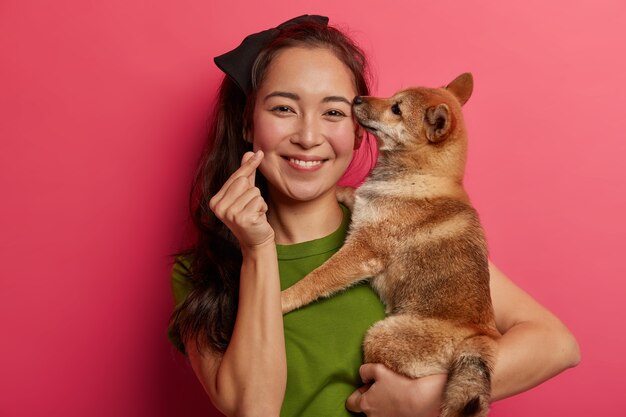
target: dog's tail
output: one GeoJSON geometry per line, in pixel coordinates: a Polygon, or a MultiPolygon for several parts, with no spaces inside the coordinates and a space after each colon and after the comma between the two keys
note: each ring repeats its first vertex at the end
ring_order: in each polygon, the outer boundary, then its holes
{"type": "Polygon", "coordinates": [[[477,335],[464,340],[459,345],[451,365],[444,395],[441,417],[482,417],[486,415],[489,409],[491,386],[491,376],[495,351],[495,340],[485,335],[477,335]]]}

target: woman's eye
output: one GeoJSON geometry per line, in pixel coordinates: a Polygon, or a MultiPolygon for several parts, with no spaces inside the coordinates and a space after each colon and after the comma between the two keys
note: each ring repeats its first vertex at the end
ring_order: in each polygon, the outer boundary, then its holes
{"type": "Polygon", "coordinates": [[[281,113],[286,113],[293,112],[293,111],[290,107],[286,106],[276,106],[271,109],[272,112],[281,113]]]}
{"type": "Polygon", "coordinates": [[[339,118],[339,117],[343,117],[347,116],[341,111],[333,109],[326,112],[325,114],[329,116],[339,118]]]}

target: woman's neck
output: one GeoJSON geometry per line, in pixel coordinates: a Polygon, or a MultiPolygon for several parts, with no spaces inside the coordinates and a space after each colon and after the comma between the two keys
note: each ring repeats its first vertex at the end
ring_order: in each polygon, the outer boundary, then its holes
{"type": "Polygon", "coordinates": [[[268,221],[274,230],[276,243],[281,244],[292,244],[304,242],[324,237],[337,230],[343,219],[343,212],[333,192],[326,196],[308,202],[290,201],[270,201],[268,214],[268,221]]]}

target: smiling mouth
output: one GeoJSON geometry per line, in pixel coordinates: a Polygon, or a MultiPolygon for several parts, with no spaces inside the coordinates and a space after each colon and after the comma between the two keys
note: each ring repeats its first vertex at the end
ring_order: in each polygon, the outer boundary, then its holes
{"type": "Polygon", "coordinates": [[[283,157],[291,163],[300,166],[300,167],[309,168],[321,165],[324,161],[325,160],[311,160],[307,161],[289,157],[283,157]]]}

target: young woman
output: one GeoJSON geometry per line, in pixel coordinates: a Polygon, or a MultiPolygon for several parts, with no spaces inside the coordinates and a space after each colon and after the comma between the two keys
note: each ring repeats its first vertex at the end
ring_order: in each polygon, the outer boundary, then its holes
{"type": "MultiPolygon", "coordinates": [[[[190,205],[198,232],[197,245],[176,259],[172,277],[177,306],[170,327],[170,338],[188,356],[195,373],[217,409],[229,416],[346,416],[363,411],[369,416],[438,416],[446,374],[410,379],[392,372],[379,364],[361,364],[361,339],[369,326],[384,316],[384,308],[369,286],[363,284],[282,317],[279,293],[328,259],[342,244],[349,221],[349,212],[335,199],[335,187],[353,158],[353,151],[361,145],[363,134],[350,115],[353,97],[368,94],[366,61],[362,53],[347,36],[327,25],[327,18],[303,15],[271,30],[248,36],[239,48],[215,59],[217,64],[227,73],[220,90],[209,141],[193,184],[190,205]]],[[[491,265],[491,289],[497,325],[502,334],[492,381],[493,401],[531,388],[578,362],[579,354],[575,339],[560,321],[491,265]]]]}

